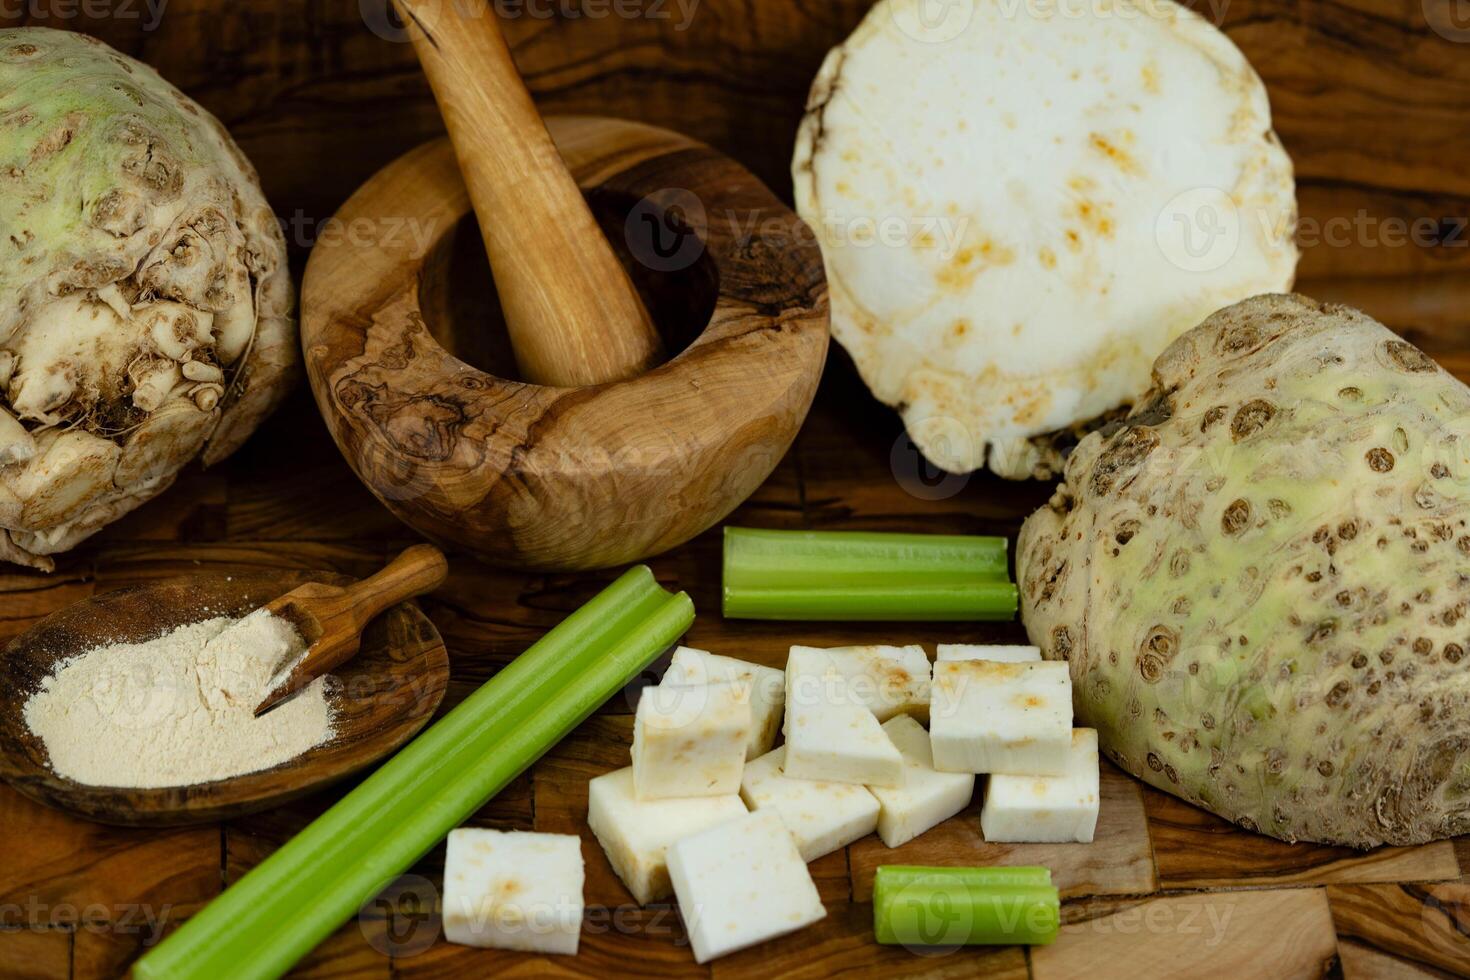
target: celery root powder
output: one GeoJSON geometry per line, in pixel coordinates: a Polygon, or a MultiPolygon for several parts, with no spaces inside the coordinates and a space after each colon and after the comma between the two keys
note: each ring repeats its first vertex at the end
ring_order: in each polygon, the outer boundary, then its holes
{"type": "Polygon", "coordinates": [[[135,788],[154,788],[211,782],[276,766],[331,738],[333,713],[322,678],[258,720],[252,714],[277,671],[304,655],[304,642],[291,624],[262,610],[240,619],[217,618],[183,626],[144,643],[121,643],[89,650],[62,663],[24,706],[25,723],[44,742],[55,773],[83,784],[135,788]]]}

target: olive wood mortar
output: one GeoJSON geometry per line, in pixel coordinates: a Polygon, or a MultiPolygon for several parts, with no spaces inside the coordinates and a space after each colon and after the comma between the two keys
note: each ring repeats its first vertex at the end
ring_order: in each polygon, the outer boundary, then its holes
{"type": "Polygon", "coordinates": [[[815,394],[827,348],[828,306],[820,249],[808,228],[747,170],[701,143],[649,126],[600,118],[574,117],[547,120],[555,144],[611,239],[647,262],[628,266],[671,351],[689,339],[680,330],[707,324],[673,359],[629,380],[584,387],[537,386],[517,380],[506,341],[495,328],[486,266],[472,234],[458,233],[471,214],[471,201],[448,140],[422,146],[391,164],[355,193],[338,213],[339,226],[355,232],[313,249],[303,285],[302,330],[309,381],[334,438],[358,476],[393,513],[432,540],[468,550],[491,563],[541,570],[570,570],[621,565],[675,547],[721,520],[762,483],[789,448],[815,394]],[[444,348],[440,338],[499,362],[482,371],[444,348]],[[688,238],[666,264],[672,230],[688,238]],[[405,228],[432,232],[426,252],[405,228]]]}
{"type": "Polygon", "coordinates": [[[11,642],[0,655],[0,776],[27,797],[101,823],[147,827],[187,825],[225,820],[274,807],[354,774],[397,750],[419,732],[435,713],[448,686],[449,668],[445,647],[435,627],[414,602],[400,603],[376,619],[363,631],[360,655],[336,670],[334,737],[287,762],[267,770],[191,786],[141,789],[88,786],[63,778],[51,770],[43,742],[29,730],[23,715],[25,702],[61,660],[93,647],[115,642],[141,642],[188,623],[215,616],[243,616],[296,587],[310,583],[347,584],[353,580],[326,572],[282,572],[277,574],[240,576],[190,576],[102,594],[57,612],[11,642]]]}

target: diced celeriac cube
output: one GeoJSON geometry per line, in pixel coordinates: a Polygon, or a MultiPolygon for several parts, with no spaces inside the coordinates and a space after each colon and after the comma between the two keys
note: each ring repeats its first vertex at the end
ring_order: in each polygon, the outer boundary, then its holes
{"type": "Polygon", "coordinates": [[[935,664],[930,732],[935,769],[950,772],[1054,775],[1064,773],[1071,744],[1072,699],[1067,662],[1001,663],[985,661],[948,661],[935,664]]]}
{"type": "Polygon", "coordinates": [[[1074,729],[1065,774],[1054,776],[993,775],[989,779],[981,816],[981,824],[985,839],[992,842],[1093,842],[1099,810],[1100,780],[1097,732],[1091,729],[1074,729]]]}
{"type": "Polygon", "coordinates": [[[583,918],[584,865],[578,836],[462,828],[448,834],[443,897],[443,928],[447,941],[468,946],[572,955],[576,954],[583,918]]]}
{"type": "Polygon", "coordinates": [[[902,780],[903,760],[870,710],[864,706],[850,703],[820,704],[793,704],[788,700],[786,716],[784,770],[792,778],[887,786],[897,786],[902,780]]]}
{"type": "Polygon", "coordinates": [[[1038,662],[1042,659],[1039,647],[1031,646],[981,645],[959,644],[938,644],[937,649],[937,662],[978,660],[1013,663],[1038,662]]]}
{"type": "Polygon", "coordinates": [[[588,823],[615,871],[641,906],[672,894],[666,862],[667,849],[675,840],[742,815],[747,811],[739,795],[643,801],[637,798],[634,791],[632,769],[628,767],[593,779],[589,783],[588,823]]]}
{"type": "Polygon", "coordinates": [[[749,688],[748,700],[751,708],[752,726],[746,752],[747,761],[768,752],[774,744],[784,710],[785,680],[784,671],[688,647],[680,647],[674,652],[671,664],[662,681],[666,685],[688,685],[726,682],[749,688]]]}
{"type": "Polygon", "coordinates": [[[797,646],[791,647],[786,670],[786,703],[839,703],[860,704],[870,709],[881,723],[899,712],[924,716],[929,702],[930,665],[922,646],[913,645],[903,647],[881,646],[861,646],[825,649],[797,646]]]}
{"type": "Polygon", "coordinates": [[[871,792],[882,806],[877,825],[878,834],[886,846],[893,848],[909,841],[963,810],[973,796],[975,776],[969,773],[938,772],[933,767],[929,733],[910,716],[898,716],[885,723],[883,729],[904,757],[904,783],[897,788],[872,787],[871,792]]]}
{"type": "Polygon", "coordinates": [[[738,792],[751,727],[750,690],[731,683],[680,686],[664,684],[642,690],[635,717],[632,762],[636,792],[641,799],[730,795],[738,792]]]}
{"type": "Polygon", "coordinates": [[[668,851],[669,871],[696,960],[700,964],[791,932],[824,918],[826,913],[814,883],[792,837],[776,811],[767,809],[679,839],[668,851]]]}
{"type": "Polygon", "coordinates": [[[849,783],[791,778],[783,770],[785,751],[784,746],[746,764],[741,786],[741,797],[753,812],[776,809],[793,837],[803,860],[809,862],[858,840],[877,829],[879,815],[879,802],[865,787],[849,783]]]}

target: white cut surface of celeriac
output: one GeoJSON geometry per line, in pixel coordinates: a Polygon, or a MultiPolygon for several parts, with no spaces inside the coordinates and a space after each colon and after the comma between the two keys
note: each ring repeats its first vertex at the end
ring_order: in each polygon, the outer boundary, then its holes
{"type": "Polygon", "coordinates": [[[1042,659],[1040,650],[1037,646],[1007,645],[938,644],[936,660],[941,662],[950,661],[968,661],[977,660],[1012,663],[1038,662],[1042,659]]]}
{"type": "Polygon", "coordinates": [[[892,848],[900,846],[962,811],[969,803],[974,793],[975,775],[968,773],[941,772],[934,769],[929,734],[917,721],[907,716],[898,716],[884,723],[884,731],[903,756],[905,766],[903,784],[896,787],[872,787],[871,792],[881,806],[876,830],[886,846],[892,848]]]}
{"type": "Polygon", "coordinates": [[[1066,662],[1000,663],[985,661],[952,661],[935,664],[930,717],[930,735],[935,767],[941,771],[979,773],[1060,774],[1065,771],[1071,746],[1072,718],[1071,681],[1066,662]]]}
{"type": "Polygon", "coordinates": [[[666,860],[668,848],[674,841],[744,814],[747,810],[738,795],[655,800],[639,800],[635,794],[631,766],[592,779],[589,783],[588,824],[616,873],[641,906],[672,895],[666,860]]]}
{"type": "Polygon", "coordinates": [[[803,861],[810,862],[841,848],[873,832],[878,826],[879,802],[866,787],[849,783],[791,778],[784,771],[785,746],[747,763],[742,779],[741,797],[752,812],[775,809],[794,838],[803,861]]]}
{"type": "Polygon", "coordinates": [[[839,700],[826,703],[793,702],[788,698],[785,726],[784,767],[786,774],[794,778],[852,783],[871,786],[895,786],[900,784],[903,774],[902,756],[886,735],[877,719],[867,707],[839,700]]]}
{"type": "Polygon", "coordinates": [[[747,761],[770,752],[779,731],[784,710],[785,680],[783,671],[702,650],[681,646],[675,650],[671,663],[662,680],[662,684],[687,685],[724,682],[748,687],[752,724],[746,751],[747,761]]]}
{"type": "Polygon", "coordinates": [[[635,789],[640,799],[717,796],[738,793],[752,725],[749,687],[728,683],[685,685],[664,684],[643,688],[636,711],[631,755],[635,789]]]}
{"type": "Polygon", "coordinates": [[[930,664],[922,646],[859,646],[835,648],[816,648],[797,645],[790,649],[786,669],[786,704],[856,704],[868,708],[880,723],[900,713],[925,715],[929,700],[930,664]]]}
{"type": "Polygon", "coordinates": [[[793,932],[825,917],[826,911],[795,841],[774,809],[753,813],[680,839],[668,851],[669,872],[697,963],[703,964],[722,956],[793,932]]]}
{"type": "Polygon", "coordinates": [[[1094,838],[1100,803],[1100,775],[1097,733],[1092,729],[1074,729],[1065,774],[1053,776],[992,775],[989,779],[981,815],[981,826],[986,841],[1051,843],[1072,842],[1091,843],[1094,838]]]}
{"type": "Polygon", "coordinates": [[[999,0],[882,0],[848,39],[829,53],[811,89],[792,164],[796,208],[821,241],[831,296],[831,327],[877,398],[900,409],[911,437],[932,463],[956,473],[985,466],[1018,478],[1052,472],[1029,439],[1093,419],[1138,397],[1149,385],[1151,363],[1172,340],[1223,306],[1258,293],[1287,291],[1294,280],[1296,203],[1291,161],[1274,134],[1266,89],[1234,42],[1199,15],[1169,0],[1009,4],[999,0]]]}
{"type": "Polygon", "coordinates": [[[576,955],[582,925],[584,868],[579,837],[568,835],[461,828],[448,834],[443,897],[443,926],[446,940],[460,945],[553,954],[576,955]]]}

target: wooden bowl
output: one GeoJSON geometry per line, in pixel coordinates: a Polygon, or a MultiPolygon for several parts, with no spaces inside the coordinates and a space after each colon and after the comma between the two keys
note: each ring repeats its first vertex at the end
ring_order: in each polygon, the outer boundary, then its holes
{"type": "Polygon", "coordinates": [[[60,777],[50,769],[44,744],[27,727],[23,715],[25,701],[54,670],[57,662],[86,649],[115,642],[141,642],[188,623],[219,616],[241,616],[305,582],[345,583],[351,580],[331,573],[283,572],[271,575],[187,577],[116,591],[85,600],[52,615],[7,645],[0,666],[0,776],[26,796],[97,822],[133,826],[169,826],[213,822],[249,814],[298,798],[353,774],[392,753],[418,733],[435,713],[448,686],[448,655],[435,627],[414,603],[401,603],[373,621],[364,633],[360,655],[332,673],[342,684],[334,698],[336,734],[332,739],[275,768],[205,784],[153,789],[95,787],[60,777]]]}
{"type": "Polygon", "coordinates": [[[543,570],[571,570],[622,565],[679,545],[722,519],[761,484],[789,448],[815,394],[827,350],[829,309],[820,250],[812,232],[747,170],[703,144],[654,127],[596,117],[548,119],[558,148],[635,280],[673,356],[647,374],[625,381],[583,388],[543,387],[517,381],[463,181],[448,140],[421,146],[378,173],[338,211],[336,233],[313,249],[302,292],[302,333],[311,387],[334,438],[356,473],[391,511],[422,534],[497,564],[543,570]]]}

